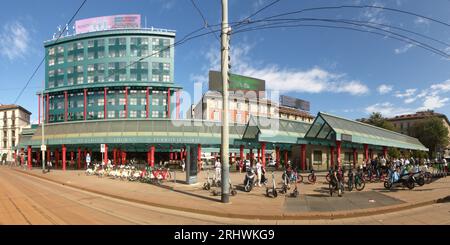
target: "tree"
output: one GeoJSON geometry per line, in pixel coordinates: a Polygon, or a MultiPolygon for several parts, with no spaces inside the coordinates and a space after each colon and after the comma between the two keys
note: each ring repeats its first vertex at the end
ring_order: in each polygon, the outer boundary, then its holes
{"type": "Polygon", "coordinates": [[[363,119],[359,120],[359,121],[378,127],[383,128],[388,130],[395,131],[395,128],[393,124],[385,118],[384,118],[380,112],[373,112],[368,119],[363,119]]]}
{"type": "Polygon", "coordinates": [[[447,146],[449,143],[448,130],[445,126],[441,118],[437,117],[431,117],[416,123],[410,128],[410,135],[419,139],[420,142],[426,146],[429,150],[429,155],[432,159],[439,147],[447,146]]]}

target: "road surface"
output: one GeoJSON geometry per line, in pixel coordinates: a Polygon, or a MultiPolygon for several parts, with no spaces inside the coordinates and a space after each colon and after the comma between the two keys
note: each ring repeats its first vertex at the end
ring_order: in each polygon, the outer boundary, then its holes
{"type": "Polygon", "coordinates": [[[175,225],[184,224],[307,224],[450,224],[450,203],[441,203],[400,212],[372,216],[332,220],[282,220],[278,221],[233,219],[170,210],[116,199],[65,186],[14,171],[7,167],[0,167],[0,224],[98,224],[171,224],[175,225]]]}

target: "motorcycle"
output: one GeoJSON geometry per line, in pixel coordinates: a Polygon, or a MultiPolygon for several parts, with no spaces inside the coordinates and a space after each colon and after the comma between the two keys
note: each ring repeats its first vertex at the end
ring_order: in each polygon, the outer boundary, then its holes
{"type": "Polygon", "coordinates": [[[247,168],[245,177],[244,182],[244,189],[246,192],[250,192],[252,189],[255,182],[255,173],[254,169],[250,168],[247,168]]]}
{"type": "Polygon", "coordinates": [[[387,180],[384,183],[384,187],[387,189],[391,189],[396,185],[400,185],[406,187],[411,190],[415,187],[415,182],[413,176],[413,174],[409,173],[404,174],[400,175],[396,170],[390,170],[389,173],[387,180]]]}

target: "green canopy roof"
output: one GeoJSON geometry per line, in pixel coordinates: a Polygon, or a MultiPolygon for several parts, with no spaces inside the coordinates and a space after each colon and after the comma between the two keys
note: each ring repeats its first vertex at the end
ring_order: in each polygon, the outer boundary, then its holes
{"type": "Polygon", "coordinates": [[[304,137],[309,128],[311,124],[295,121],[280,119],[276,118],[256,117],[251,116],[248,123],[243,136],[243,140],[258,140],[259,142],[284,143],[297,144],[299,139],[304,137]]]}
{"type": "Polygon", "coordinates": [[[305,137],[309,139],[330,140],[334,140],[364,144],[392,147],[415,150],[428,151],[428,150],[418,139],[402,134],[360,122],[355,121],[320,112],[319,113],[315,120],[311,126],[305,137]]]}

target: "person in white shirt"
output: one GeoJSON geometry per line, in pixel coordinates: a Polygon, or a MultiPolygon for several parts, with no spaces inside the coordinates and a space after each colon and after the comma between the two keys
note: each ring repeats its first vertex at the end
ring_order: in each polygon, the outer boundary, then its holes
{"type": "Polygon", "coordinates": [[[257,184],[260,188],[261,184],[262,170],[262,166],[259,160],[256,165],[256,171],[258,180],[257,184]]]}
{"type": "Polygon", "coordinates": [[[220,180],[221,178],[221,164],[219,160],[216,160],[215,164],[216,180],[220,180]]]}

